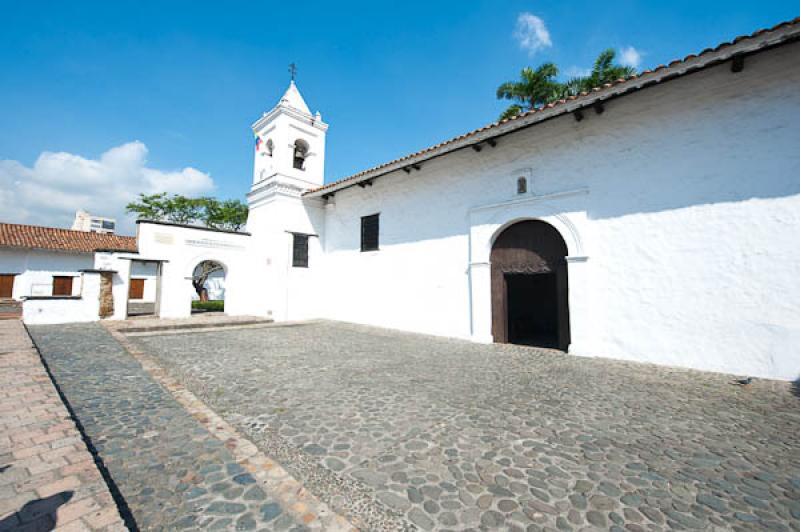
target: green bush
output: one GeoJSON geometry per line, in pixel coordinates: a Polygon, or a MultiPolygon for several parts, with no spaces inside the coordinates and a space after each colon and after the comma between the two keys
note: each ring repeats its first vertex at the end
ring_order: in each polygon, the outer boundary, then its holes
{"type": "Polygon", "coordinates": [[[192,310],[218,311],[220,312],[224,311],[224,300],[213,300],[209,301],[192,301],[192,310]]]}

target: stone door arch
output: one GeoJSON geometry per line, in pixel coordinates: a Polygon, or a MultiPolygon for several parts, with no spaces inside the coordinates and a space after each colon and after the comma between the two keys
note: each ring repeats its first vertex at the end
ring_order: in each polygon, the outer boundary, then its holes
{"type": "Polygon", "coordinates": [[[525,220],[510,225],[499,234],[493,243],[490,256],[491,277],[492,334],[496,343],[517,343],[556,348],[566,351],[570,343],[569,308],[568,300],[567,245],[557,229],[542,220],[525,220]]]}

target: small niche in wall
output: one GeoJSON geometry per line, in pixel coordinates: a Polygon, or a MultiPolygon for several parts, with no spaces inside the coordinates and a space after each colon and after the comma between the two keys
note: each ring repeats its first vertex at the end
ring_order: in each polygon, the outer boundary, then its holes
{"type": "Polygon", "coordinates": [[[517,194],[526,194],[528,189],[527,185],[527,181],[526,177],[519,177],[517,180],[517,194]]]}

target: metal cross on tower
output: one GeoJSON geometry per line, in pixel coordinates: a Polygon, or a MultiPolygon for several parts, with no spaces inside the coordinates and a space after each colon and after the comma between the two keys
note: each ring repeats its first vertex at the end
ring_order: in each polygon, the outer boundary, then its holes
{"type": "Polygon", "coordinates": [[[289,66],[289,71],[291,76],[291,80],[295,82],[296,78],[297,68],[295,63],[291,63],[289,66]]]}

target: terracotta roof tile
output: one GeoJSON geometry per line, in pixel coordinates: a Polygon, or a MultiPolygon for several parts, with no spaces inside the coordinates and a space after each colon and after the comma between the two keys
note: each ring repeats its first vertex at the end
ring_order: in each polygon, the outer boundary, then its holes
{"type": "Polygon", "coordinates": [[[109,249],[132,252],[137,252],[136,238],[132,237],[39,226],[16,224],[0,223],[0,247],[54,250],[68,252],[82,252],[89,253],[99,249],[109,249]]]}
{"type": "Polygon", "coordinates": [[[415,163],[422,162],[436,150],[511,122],[564,105],[568,101],[581,100],[602,91],[628,83],[635,85],[645,76],[682,65],[687,62],[734,45],[746,40],[755,38],[769,32],[777,31],[790,26],[800,25],[800,16],[791,20],[780,23],[770,28],[758,30],[749,35],[738,36],[729,42],[724,42],[713,48],[707,48],[698,54],[690,54],[683,58],[674,60],[667,65],[661,64],[654,68],[645,70],[637,74],[592,89],[588,92],[582,92],[577,96],[571,96],[564,100],[560,100],[539,108],[524,112],[512,117],[495,122],[413,153],[376,166],[308,191],[303,195],[324,195],[330,189],[346,188],[357,183],[362,180],[367,180],[401,168],[390,168],[402,162],[411,160],[415,163]]]}

